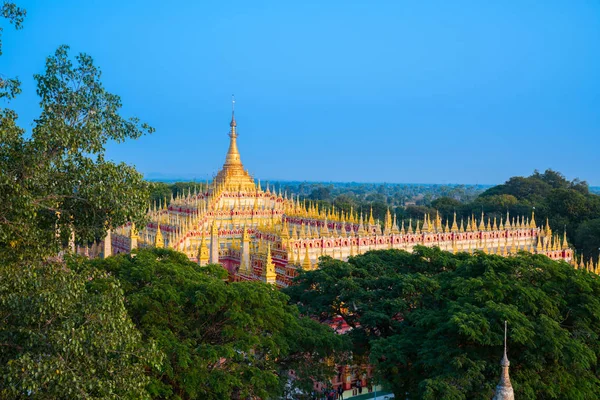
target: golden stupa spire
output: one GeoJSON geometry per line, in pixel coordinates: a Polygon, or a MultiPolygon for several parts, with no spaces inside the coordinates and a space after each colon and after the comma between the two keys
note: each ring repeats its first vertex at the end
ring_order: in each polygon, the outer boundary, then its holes
{"type": "Polygon", "coordinates": [[[324,237],[329,237],[330,235],[330,233],[328,227],[328,221],[326,217],[323,222],[323,224],[321,228],[321,236],[324,237]]]}
{"type": "Polygon", "coordinates": [[[154,246],[157,248],[163,248],[164,246],[164,240],[161,231],[160,227],[160,223],[158,223],[157,226],[156,230],[155,241],[154,246]]]}
{"type": "Polygon", "coordinates": [[[485,231],[486,229],[484,218],[484,214],[482,210],[481,217],[481,218],[479,226],[479,231],[485,231]]]}
{"type": "Polygon", "coordinates": [[[429,227],[428,220],[428,214],[426,213],[424,213],[423,222],[423,226],[422,224],[423,231],[429,230],[428,229],[428,225],[429,227]]]}
{"type": "Polygon", "coordinates": [[[394,212],[393,218],[392,229],[392,233],[395,234],[401,233],[400,232],[399,228],[398,230],[397,219],[396,214],[394,212]]]}
{"type": "Polygon", "coordinates": [[[308,250],[308,246],[306,247],[305,248],[305,254],[304,259],[302,263],[302,268],[305,270],[310,270],[312,266],[309,256],[308,250]]]}
{"type": "Polygon", "coordinates": [[[234,107],[235,103],[235,99],[232,95],[232,116],[230,124],[230,133],[229,131],[230,142],[224,165],[213,181],[216,188],[212,189],[218,193],[234,188],[238,190],[247,190],[255,188],[254,180],[244,168],[242,164],[239,151],[237,145],[237,124],[235,118],[235,112],[234,107]]]}
{"type": "Polygon", "coordinates": [[[457,224],[456,213],[455,211],[453,214],[453,221],[451,229],[452,232],[457,232],[459,229],[457,224]]]}
{"type": "Polygon", "coordinates": [[[271,252],[270,243],[267,244],[267,249],[265,267],[263,272],[264,274],[265,280],[270,283],[275,283],[276,279],[276,275],[275,266],[273,262],[271,252]]]}

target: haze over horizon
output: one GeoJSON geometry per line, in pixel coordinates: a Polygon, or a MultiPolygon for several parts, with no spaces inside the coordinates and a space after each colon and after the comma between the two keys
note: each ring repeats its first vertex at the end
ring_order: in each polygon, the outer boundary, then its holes
{"type": "Polygon", "coordinates": [[[600,186],[599,152],[600,144],[600,58],[595,41],[600,35],[599,2],[504,2],[495,5],[471,1],[384,2],[240,2],[200,4],[186,0],[175,6],[155,0],[119,2],[112,0],[86,2],[22,0],[18,3],[28,11],[23,30],[4,29],[2,71],[7,76],[20,75],[23,92],[11,105],[20,115],[19,123],[28,130],[38,113],[33,74],[43,72],[44,60],[62,44],[71,45],[71,54],[87,52],[102,70],[106,89],[121,96],[126,116],[136,116],[156,128],[156,133],[124,144],[109,145],[109,157],[135,165],[142,173],[205,179],[221,168],[227,150],[231,95],[235,93],[240,153],[245,166],[256,178],[289,181],[492,184],[505,182],[509,177],[549,168],[600,186]]]}

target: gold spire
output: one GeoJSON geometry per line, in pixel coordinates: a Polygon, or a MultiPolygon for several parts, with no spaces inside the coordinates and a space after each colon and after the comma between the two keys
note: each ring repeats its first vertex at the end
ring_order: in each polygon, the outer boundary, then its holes
{"type": "Polygon", "coordinates": [[[456,212],[454,212],[453,215],[453,221],[451,229],[452,232],[457,232],[459,230],[458,228],[456,216],[456,212]]]}
{"type": "Polygon", "coordinates": [[[423,231],[424,231],[428,230],[428,217],[427,213],[424,213],[424,215],[422,227],[423,231]]]}
{"type": "Polygon", "coordinates": [[[562,249],[564,250],[568,249],[568,245],[566,233],[566,228],[565,228],[563,236],[562,249]]]}
{"type": "Polygon", "coordinates": [[[397,225],[397,220],[395,212],[393,216],[392,233],[395,234],[401,233],[400,232],[397,225]]]}
{"type": "Polygon", "coordinates": [[[164,240],[161,231],[160,227],[160,223],[158,223],[157,226],[154,246],[157,248],[163,248],[164,246],[164,240]]]}
{"type": "Polygon", "coordinates": [[[305,249],[305,256],[302,264],[302,268],[305,270],[309,270],[313,267],[312,266],[309,256],[308,249],[308,245],[305,249]]]}
{"type": "Polygon", "coordinates": [[[270,242],[267,246],[266,262],[265,265],[264,274],[266,282],[271,283],[275,283],[276,281],[276,275],[275,266],[272,260],[271,252],[270,247],[270,242]]]}
{"type": "Polygon", "coordinates": [[[216,186],[224,188],[233,188],[233,187],[244,190],[253,189],[255,188],[254,180],[250,176],[243,166],[237,144],[237,124],[235,118],[234,111],[235,99],[232,97],[232,118],[230,124],[230,130],[229,135],[230,139],[230,143],[225,162],[222,169],[216,176],[214,181],[216,186]]]}
{"type": "Polygon", "coordinates": [[[287,221],[284,217],[283,222],[283,223],[280,235],[283,239],[288,239],[289,237],[289,231],[287,223],[287,221]]]}

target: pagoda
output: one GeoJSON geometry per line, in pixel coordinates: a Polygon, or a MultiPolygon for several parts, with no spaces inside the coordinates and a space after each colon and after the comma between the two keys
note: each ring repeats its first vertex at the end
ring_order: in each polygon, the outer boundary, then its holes
{"type": "MultiPolygon", "coordinates": [[[[424,215],[422,220],[397,221],[388,210],[383,223],[375,220],[371,210],[365,213],[354,210],[321,209],[318,205],[268,186],[264,189],[243,166],[237,142],[238,135],[234,109],[232,108],[229,136],[229,146],[223,166],[213,179],[194,190],[172,196],[150,205],[148,212],[149,223],[139,231],[129,223],[108,234],[102,247],[105,256],[145,247],[166,247],[185,253],[190,259],[201,264],[218,263],[228,270],[233,280],[261,280],[282,287],[288,286],[300,269],[315,269],[320,256],[327,256],[342,260],[373,250],[396,249],[410,251],[417,245],[433,247],[452,252],[481,252],[503,256],[511,256],[523,251],[545,255],[556,260],[565,260],[579,267],[566,240],[566,234],[561,238],[553,232],[548,223],[538,226],[533,211],[530,217],[507,215],[498,221],[483,214],[458,221],[455,214],[449,217],[424,215]]],[[[585,268],[599,271],[599,266],[587,266],[582,262],[585,268]]]]}

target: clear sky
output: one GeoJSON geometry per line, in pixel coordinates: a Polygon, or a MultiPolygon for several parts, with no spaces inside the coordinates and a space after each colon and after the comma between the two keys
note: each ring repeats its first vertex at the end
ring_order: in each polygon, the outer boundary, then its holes
{"type": "Polygon", "coordinates": [[[11,105],[19,111],[21,124],[28,128],[38,112],[33,75],[43,70],[45,58],[61,44],[69,44],[74,52],[88,52],[102,69],[106,89],[123,97],[124,115],[136,115],[156,128],[155,134],[128,143],[109,146],[109,158],[134,164],[143,174],[203,179],[220,169],[227,149],[231,94],[235,94],[239,137],[238,142],[244,164],[257,178],[299,180],[440,183],[499,183],[514,175],[528,175],[535,169],[551,168],[600,186],[600,4],[597,0],[411,1],[294,1],[14,0],[29,11],[23,31],[4,29],[4,54],[0,59],[0,71],[7,76],[19,75],[25,92],[11,105]]]}

